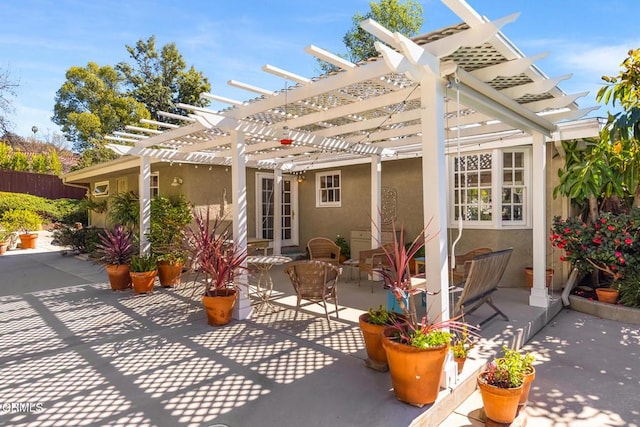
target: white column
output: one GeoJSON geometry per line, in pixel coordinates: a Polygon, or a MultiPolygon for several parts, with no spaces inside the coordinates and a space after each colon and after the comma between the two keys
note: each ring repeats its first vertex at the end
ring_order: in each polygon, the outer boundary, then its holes
{"type": "MultiPolygon", "coordinates": [[[[234,243],[237,244],[240,250],[247,251],[247,202],[245,145],[244,134],[238,131],[235,141],[231,144],[232,162],[231,172],[232,176],[232,194],[234,195],[233,212],[233,235],[234,243]]],[[[250,316],[252,309],[249,296],[248,274],[246,270],[242,270],[242,273],[235,277],[235,284],[239,290],[239,294],[233,312],[233,318],[239,320],[245,319],[250,316]]],[[[244,265],[246,268],[246,261],[244,265]]]]}
{"type": "Polygon", "coordinates": [[[151,166],[150,158],[145,156],[140,156],[140,163],[139,186],[139,196],[140,250],[140,255],[148,254],[150,250],[150,244],[147,238],[147,234],[150,227],[150,206],[151,202],[150,193],[150,188],[151,166]]]}
{"type": "Polygon", "coordinates": [[[282,194],[283,186],[282,171],[279,169],[274,169],[274,195],[273,199],[274,205],[273,222],[274,220],[273,235],[273,255],[281,255],[282,239],[282,194]]]}
{"type": "Polygon", "coordinates": [[[381,157],[374,154],[371,158],[371,214],[370,212],[371,220],[371,249],[376,248],[380,246],[382,237],[381,232],[381,157]]]}
{"type": "Polygon", "coordinates": [[[532,165],[533,169],[532,196],[532,223],[533,227],[532,231],[533,251],[533,285],[529,299],[529,305],[544,308],[549,306],[549,298],[546,286],[546,249],[547,237],[546,214],[546,142],[544,134],[534,133],[532,137],[533,143],[533,154],[532,165]]]}
{"type": "Polygon", "coordinates": [[[444,144],[444,98],[443,87],[436,75],[430,74],[423,77],[421,81],[421,96],[422,110],[421,114],[422,130],[422,177],[424,226],[430,223],[426,233],[428,242],[425,246],[425,268],[427,287],[429,291],[435,292],[440,291],[437,295],[427,296],[427,310],[430,321],[443,320],[449,320],[448,276],[448,264],[446,186],[446,163],[444,144]]]}

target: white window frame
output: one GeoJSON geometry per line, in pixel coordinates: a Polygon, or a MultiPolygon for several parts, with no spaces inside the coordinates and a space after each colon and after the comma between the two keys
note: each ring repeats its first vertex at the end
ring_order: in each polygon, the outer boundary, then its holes
{"type": "Polygon", "coordinates": [[[109,186],[110,182],[107,180],[107,181],[94,182],[94,188],[92,194],[96,197],[105,197],[109,196],[109,190],[110,190],[109,186]],[[99,190],[100,188],[104,188],[103,190],[99,190]]]}
{"type": "Polygon", "coordinates": [[[153,199],[160,195],[160,183],[159,172],[152,172],[150,175],[149,187],[150,189],[150,199],[153,199]],[[154,176],[156,179],[157,185],[152,185],[153,180],[154,176]]]}
{"type": "MultiPolygon", "coordinates": [[[[465,156],[485,154],[491,154],[492,158],[491,175],[491,220],[476,220],[463,222],[463,227],[471,229],[526,229],[532,227],[531,186],[532,182],[531,147],[509,147],[507,148],[462,152],[459,156],[465,156]],[[503,173],[503,153],[523,152],[524,158],[523,185],[524,189],[523,202],[523,219],[515,221],[502,220],[503,173]]],[[[448,195],[449,199],[449,227],[458,228],[458,222],[456,218],[455,193],[455,161],[458,154],[451,154],[448,163],[449,191],[448,195]]]]}
{"type": "Polygon", "coordinates": [[[323,207],[341,207],[342,195],[343,194],[342,187],[342,179],[340,170],[331,170],[333,171],[318,172],[315,174],[316,198],[316,207],[320,208],[323,207]],[[321,183],[323,178],[334,177],[338,176],[339,185],[328,188],[322,188],[321,183]],[[339,201],[323,201],[322,195],[323,191],[338,191],[339,201]]]}

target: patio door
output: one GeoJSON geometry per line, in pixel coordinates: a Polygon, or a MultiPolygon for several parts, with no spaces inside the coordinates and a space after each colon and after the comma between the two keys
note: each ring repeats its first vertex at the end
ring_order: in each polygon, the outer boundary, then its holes
{"type": "MultiPolygon", "coordinates": [[[[256,207],[256,236],[260,238],[273,239],[274,227],[274,203],[273,199],[275,182],[273,174],[263,173],[256,173],[256,207]]],[[[282,176],[282,180],[283,184],[281,197],[282,207],[281,211],[282,213],[281,223],[282,229],[282,246],[298,246],[298,223],[297,212],[298,206],[297,187],[298,183],[294,176],[282,176]]]]}

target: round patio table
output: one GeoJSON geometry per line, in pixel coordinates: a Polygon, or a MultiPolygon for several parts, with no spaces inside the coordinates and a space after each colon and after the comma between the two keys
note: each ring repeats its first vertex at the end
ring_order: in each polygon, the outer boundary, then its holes
{"type": "Polygon", "coordinates": [[[274,255],[266,255],[262,256],[247,256],[247,263],[255,266],[259,273],[255,294],[258,298],[255,309],[258,313],[263,309],[269,309],[273,312],[276,308],[270,301],[273,289],[273,282],[270,273],[271,268],[275,265],[281,265],[286,263],[292,261],[292,258],[284,256],[274,255]]]}

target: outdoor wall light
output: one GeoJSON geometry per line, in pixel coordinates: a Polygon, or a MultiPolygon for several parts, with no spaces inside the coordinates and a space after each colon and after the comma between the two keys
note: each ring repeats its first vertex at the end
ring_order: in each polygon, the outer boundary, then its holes
{"type": "Polygon", "coordinates": [[[171,185],[173,187],[177,187],[182,185],[183,183],[183,182],[182,178],[178,177],[174,177],[172,182],[171,185]]]}

